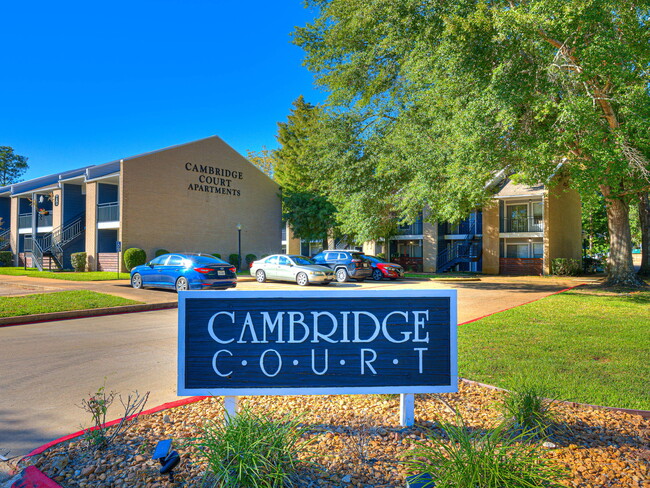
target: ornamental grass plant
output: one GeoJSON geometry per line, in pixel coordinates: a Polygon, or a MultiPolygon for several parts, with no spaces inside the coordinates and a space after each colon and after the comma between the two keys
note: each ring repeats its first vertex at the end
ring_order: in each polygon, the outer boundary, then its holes
{"type": "Polygon", "coordinates": [[[560,487],[560,481],[568,475],[564,470],[543,457],[541,445],[525,441],[529,438],[521,435],[514,435],[503,425],[487,430],[480,430],[467,427],[459,415],[456,423],[442,422],[439,425],[441,432],[431,431],[428,442],[417,442],[417,447],[407,452],[405,463],[413,475],[429,474],[432,481],[425,486],[439,488],[533,488],[541,487],[550,488],[560,487]]]}
{"type": "Polygon", "coordinates": [[[277,488],[294,486],[299,465],[303,462],[300,455],[305,453],[308,442],[303,440],[304,429],[299,424],[300,419],[295,417],[285,417],[280,422],[255,413],[245,407],[236,416],[229,417],[226,412],[225,421],[209,421],[203,425],[200,437],[194,441],[194,445],[207,464],[207,469],[202,486],[208,488],[277,488]]]}
{"type": "Polygon", "coordinates": [[[553,395],[549,388],[542,384],[536,384],[529,381],[520,379],[513,390],[505,392],[502,398],[501,409],[505,427],[518,435],[522,435],[532,438],[543,438],[547,436],[551,428],[556,421],[556,414],[553,409],[554,400],[553,395]]]}

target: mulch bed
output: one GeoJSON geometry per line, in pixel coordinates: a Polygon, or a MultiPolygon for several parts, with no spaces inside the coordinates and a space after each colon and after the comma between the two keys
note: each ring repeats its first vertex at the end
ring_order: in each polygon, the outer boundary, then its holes
{"type": "MultiPolygon", "coordinates": [[[[416,425],[409,428],[399,426],[399,397],[395,395],[348,395],[269,397],[244,397],[239,400],[254,411],[279,420],[287,414],[302,416],[314,441],[311,446],[318,468],[303,469],[298,487],[403,487],[408,474],[401,462],[403,453],[425,438],[437,419],[453,420],[453,415],[445,402],[461,413],[467,426],[482,429],[493,427],[499,418],[498,402],[502,393],[473,384],[460,383],[458,394],[416,395],[416,425]]],[[[223,418],[221,397],[215,397],[140,418],[128,432],[104,451],[89,451],[83,437],[50,448],[42,454],[26,459],[23,463],[35,465],[64,488],[104,487],[119,488],[151,488],[200,486],[206,469],[192,447],[183,447],[183,439],[195,438],[205,419],[217,420],[223,418]],[[174,484],[159,474],[159,464],[150,458],[157,442],[171,437],[184,460],[175,472],[174,484]]],[[[557,403],[558,424],[545,445],[545,455],[567,469],[569,476],[564,483],[568,487],[592,488],[601,487],[650,488],[650,419],[625,413],[557,403]]]]}

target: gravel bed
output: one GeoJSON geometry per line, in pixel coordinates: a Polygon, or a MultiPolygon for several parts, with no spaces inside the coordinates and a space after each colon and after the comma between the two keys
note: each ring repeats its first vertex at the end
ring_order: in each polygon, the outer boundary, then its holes
{"type": "MultiPolygon", "coordinates": [[[[449,405],[460,412],[468,426],[484,429],[494,426],[499,417],[498,404],[502,393],[473,384],[460,383],[458,394],[416,395],[416,425],[409,428],[399,427],[399,397],[395,395],[343,395],[275,397],[242,397],[240,402],[272,418],[280,419],[285,415],[303,415],[317,466],[303,469],[297,487],[403,487],[407,473],[400,462],[403,453],[414,446],[414,442],[426,439],[428,430],[438,419],[453,420],[449,405]]],[[[204,419],[222,419],[222,397],[214,397],[192,404],[141,417],[127,433],[109,448],[98,452],[89,451],[83,439],[79,438],[56,446],[23,462],[35,465],[65,488],[105,487],[124,488],[151,488],[200,486],[205,469],[191,447],[183,446],[183,439],[194,438],[204,419]],[[184,460],[176,471],[174,484],[158,473],[159,464],[150,459],[157,441],[171,437],[184,460]]],[[[545,445],[545,455],[566,468],[569,475],[565,483],[569,487],[592,488],[601,487],[650,488],[650,419],[624,413],[586,407],[557,404],[558,424],[545,445]]]]}

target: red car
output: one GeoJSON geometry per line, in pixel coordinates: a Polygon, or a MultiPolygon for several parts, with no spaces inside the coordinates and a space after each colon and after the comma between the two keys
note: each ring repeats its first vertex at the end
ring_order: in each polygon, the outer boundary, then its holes
{"type": "Polygon", "coordinates": [[[389,262],[376,256],[364,255],[364,257],[370,261],[373,269],[372,272],[372,278],[377,281],[387,278],[394,280],[404,277],[404,269],[398,264],[389,262]]]}

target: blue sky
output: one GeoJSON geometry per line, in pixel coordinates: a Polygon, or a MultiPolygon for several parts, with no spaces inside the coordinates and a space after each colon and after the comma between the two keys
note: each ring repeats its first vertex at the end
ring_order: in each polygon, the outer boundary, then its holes
{"type": "Polygon", "coordinates": [[[312,75],[302,65],[302,50],[290,43],[290,33],[313,18],[314,12],[304,8],[301,0],[252,0],[245,2],[218,0],[117,0],[109,2],[75,1],[49,2],[39,1],[4,2],[0,11],[3,21],[0,37],[4,70],[0,80],[0,145],[11,146],[17,153],[28,157],[30,168],[25,179],[93,164],[97,164],[217,134],[245,156],[247,150],[276,147],[277,122],[286,120],[292,101],[302,94],[313,104],[324,100],[325,94],[314,87],[312,75]]]}

